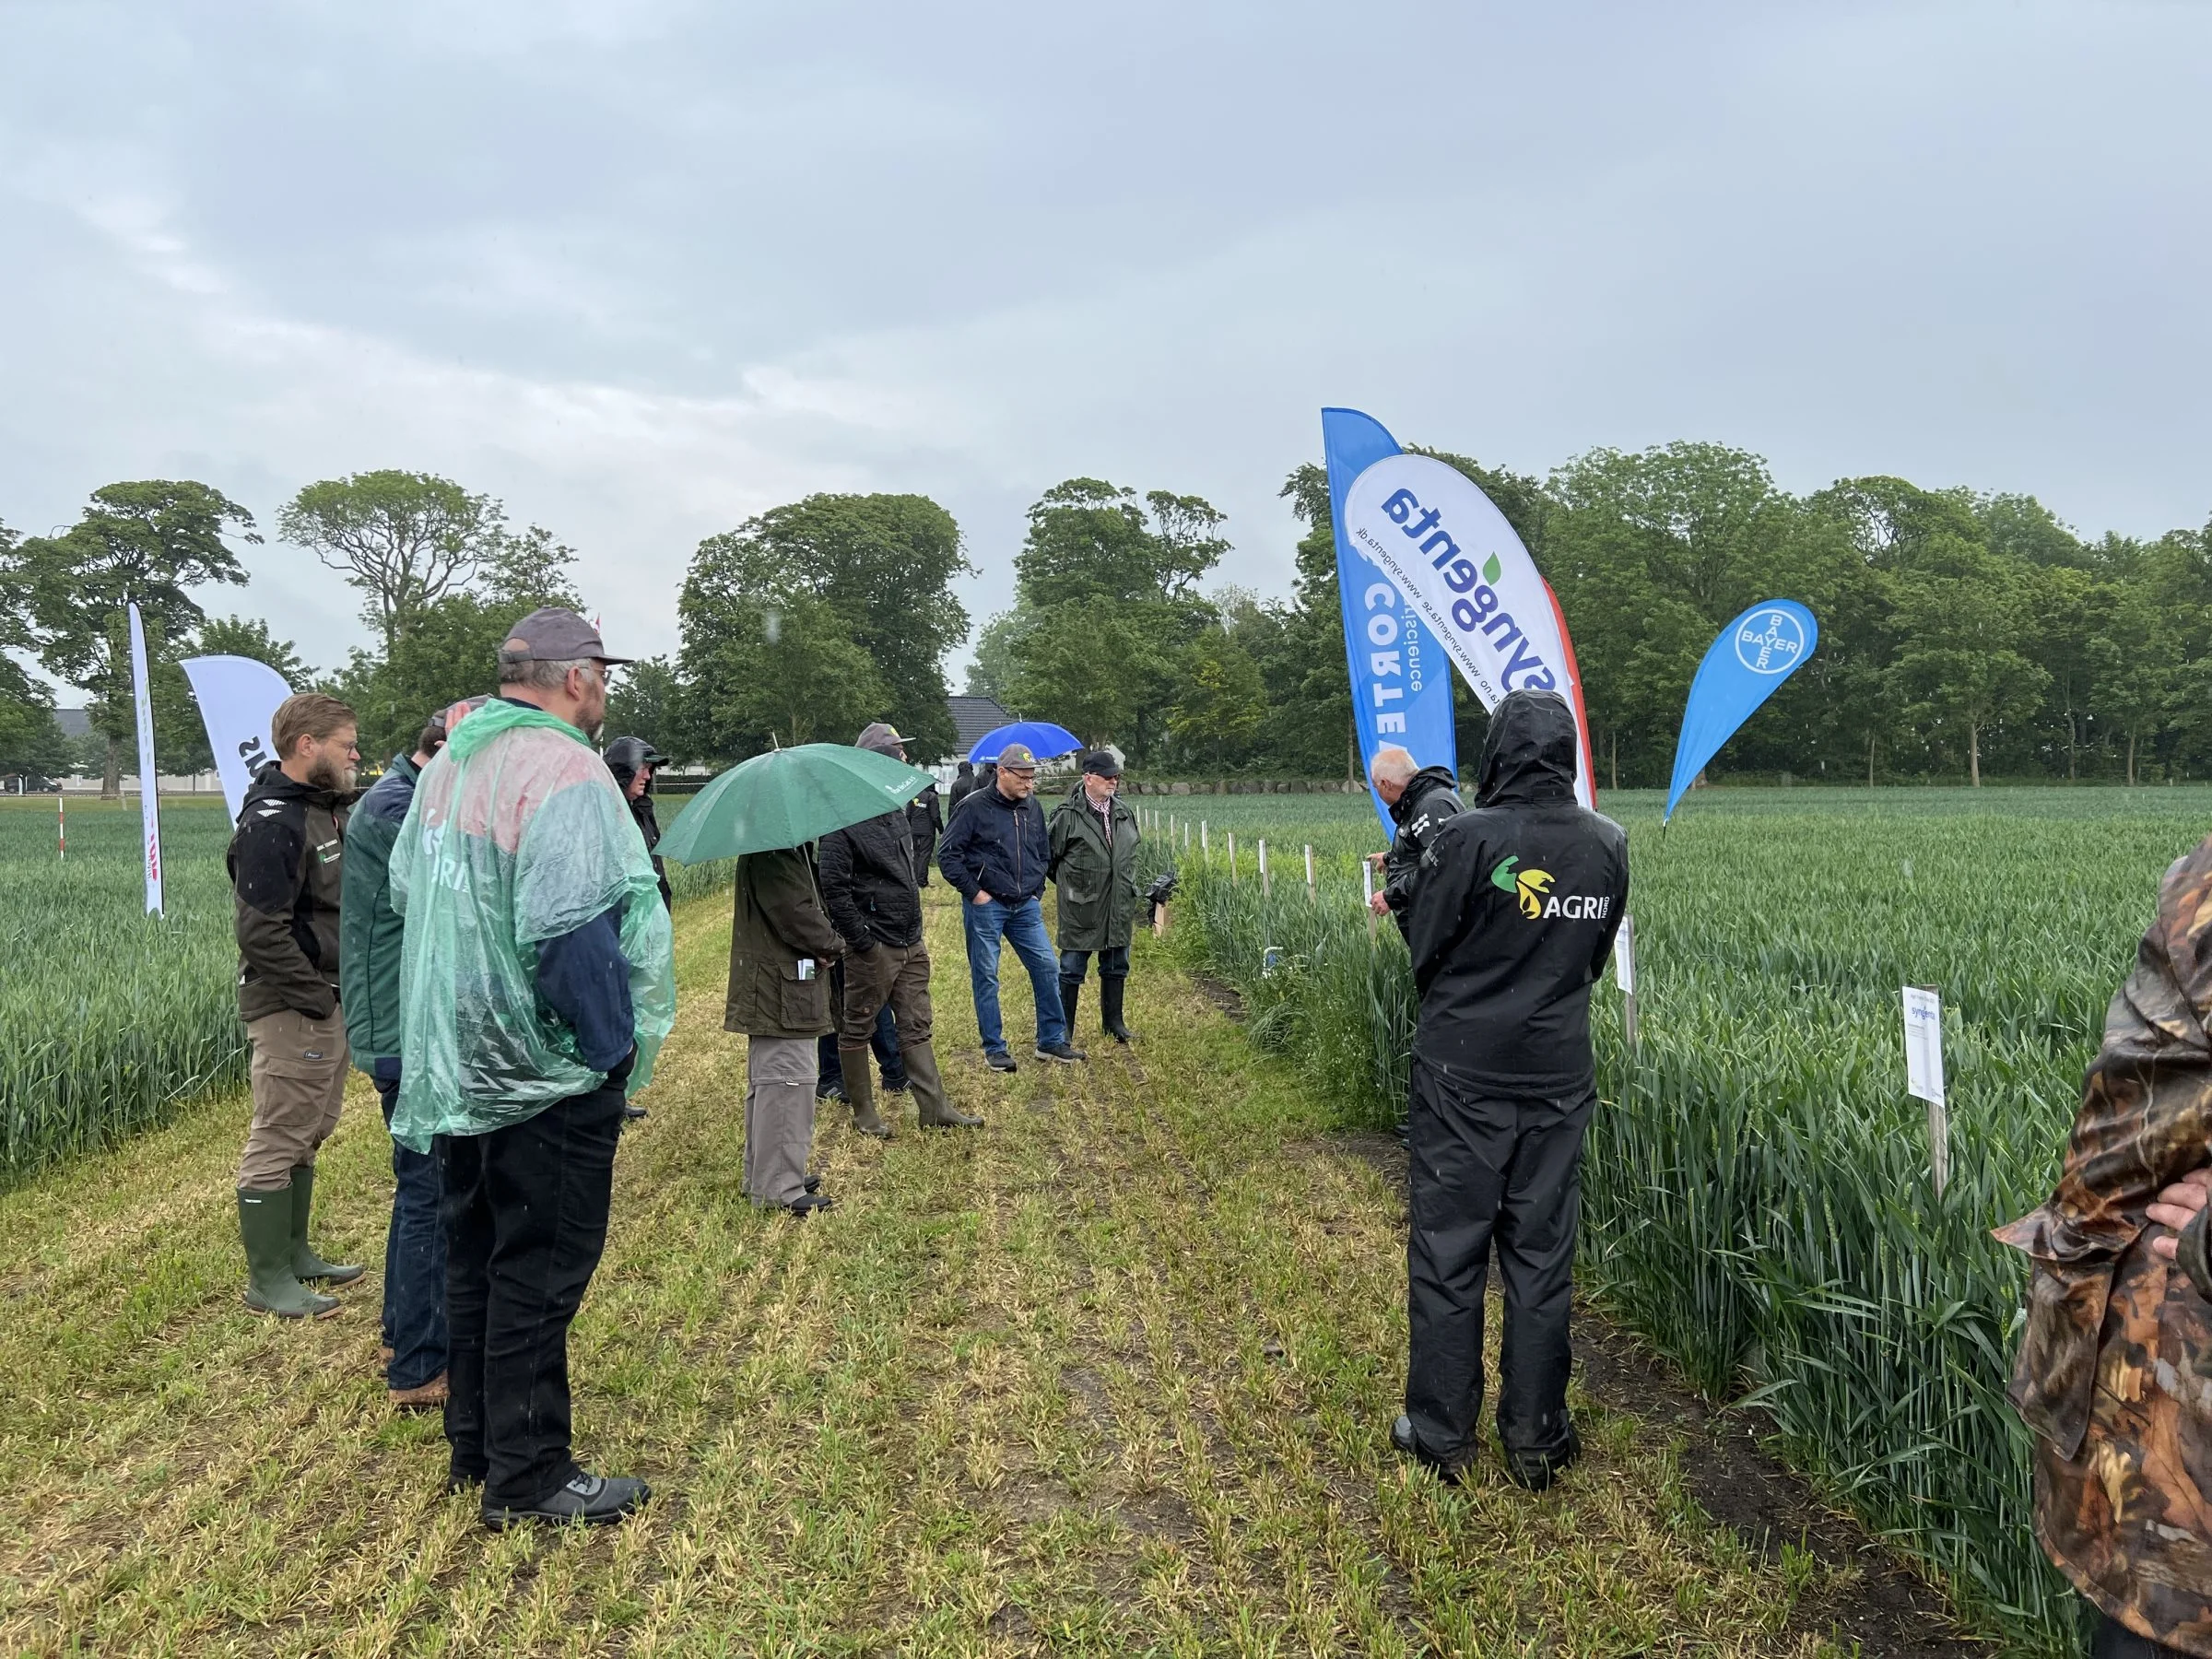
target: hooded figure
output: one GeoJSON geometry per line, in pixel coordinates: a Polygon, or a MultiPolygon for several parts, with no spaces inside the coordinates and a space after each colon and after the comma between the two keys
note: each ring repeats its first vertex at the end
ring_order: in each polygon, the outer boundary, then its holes
{"type": "Polygon", "coordinates": [[[1454,1480],[1477,1451],[1485,1270],[1495,1240],[1507,1317],[1497,1424],[1511,1478],[1540,1490],[1580,1453],[1566,1407],[1571,1267],[1579,1219],[1579,1158],[1595,1087],[1588,1026],[1589,993],[1610,954],[1629,888],[1626,838],[1617,824],[1578,805],[1572,793],[1580,742],[1572,712],[1556,693],[1512,692],[1493,712],[1479,766],[1477,806],[1446,821],[1430,839],[1413,897],[1407,935],[1421,1006],[1413,1054],[1409,1122],[1409,1363],[1405,1413],[1392,1431],[1397,1448],[1454,1480]]]}
{"type": "Polygon", "coordinates": [[[654,770],[666,763],[668,759],[641,738],[626,735],[614,738],[607,746],[603,759],[623,794],[648,851],[664,904],[672,909],[672,889],[666,877],[665,863],[655,851],[661,835],[652,797],[654,770]]]}
{"type": "Polygon", "coordinates": [[[2212,1654],[2212,1550],[2205,1518],[2212,1510],[2212,1408],[2204,1380],[2212,1373],[2212,1270],[2204,1259],[2202,1189],[2190,1199],[2198,1218],[2175,1241],[2174,1186],[2212,1159],[2212,839],[2169,869],[2134,970],[2108,1007],[2101,1051],[2089,1067],[2058,1185],[2044,1206],[1994,1232],[2031,1260],[2025,1329],[2009,1395],[2033,1433],[2035,1531],[2048,1556],[2107,1620],[2094,1653],[2212,1654]]]}

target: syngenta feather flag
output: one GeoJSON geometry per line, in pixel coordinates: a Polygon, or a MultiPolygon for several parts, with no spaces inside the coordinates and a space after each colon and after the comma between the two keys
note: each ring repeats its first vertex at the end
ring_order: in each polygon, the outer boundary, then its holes
{"type": "MultiPolygon", "coordinates": [[[[1370,774],[1377,750],[1394,745],[1408,749],[1418,765],[1456,765],[1450,672],[1446,657],[1412,601],[1362,553],[1347,530],[1347,494],[1369,468],[1391,458],[1405,458],[1389,432],[1371,418],[1349,409],[1324,409],[1323,423],[1342,613],[1356,725],[1364,766],[1370,774]]],[[[1387,807],[1371,790],[1370,794],[1386,832],[1394,829],[1387,807]]]]}
{"type": "Polygon", "coordinates": [[[1685,709],[1663,822],[1671,813],[1705,765],[1745,722],[1816,649],[1818,625],[1808,608],[1794,601],[1776,600],[1749,607],[1726,626],[1710,646],[1694,678],[1685,709]]]}
{"type": "Polygon", "coordinates": [[[275,758],[270,731],[274,712],[292,692],[276,670],[254,659],[229,655],[186,658],[182,664],[198,703],[230,816],[236,821],[254,772],[275,758]]]}
{"type": "Polygon", "coordinates": [[[148,913],[165,913],[158,802],[158,775],[155,755],[147,649],[139,607],[132,601],[127,608],[142,815],[142,847],[146,888],[146,909],[148,913]]]}
{"type": "MultiPolygon", "coordinates": [[[[1575,713],[1582,750],[1576,781],[1577,799],[1594,805],[1588,726],[1570,637],[1556,599],[1506,518],[1471,479],[1441,461],[1395,451],[1371,458],[1342,491],[1338,532],[1340,579],[1347,591],[1347,644],[1352,625],[1347,549],[1365,563],[1368,579],[1382,571],[1486,707],[1493,710],[1508,691],[1529,688],[1560,693],[1575,713]]],[[[1367,422],[1350,411],[1324,410],[1324,434],[1332,417],[1367,422]]],[[[1331,451],[1332,493],[1337,492],[1335,451],[1331,451]]],[[[1359,680],[1355,643],[1355,688],[1359,680]]]]}

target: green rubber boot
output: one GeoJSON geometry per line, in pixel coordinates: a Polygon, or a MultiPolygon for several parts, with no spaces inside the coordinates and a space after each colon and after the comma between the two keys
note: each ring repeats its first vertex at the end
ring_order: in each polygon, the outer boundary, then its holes
{"type": "Polygon", "coordinates": [[[289,1188],[262,1189],[237,1189],[241,1238],[250,1272],[245,1300],[250,1309],[285,1318],[322,1318],[339,1312],[338,1300],[309,1290],[291,1270],[293,1245],[291,1221],[292,1197],[289,1188]]]}
{"type": "Polygon", "coordinates": [[[291,1259],[293,1276],[301,1281],[320,1279],[335,1285],[347,1283],[361,1277],[364,1270],[359,1265],[332,1264],[322,1259],[308,1244],[307,1238],[312,1202],[314,1168],[312,1164],[293,1167],[290,1191],[292,1197],[290,1218],[291,1259]]]}

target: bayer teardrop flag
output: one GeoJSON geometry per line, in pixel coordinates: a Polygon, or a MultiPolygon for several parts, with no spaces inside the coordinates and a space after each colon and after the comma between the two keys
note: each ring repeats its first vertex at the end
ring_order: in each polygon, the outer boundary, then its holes
{"type": "Polygon", "coordinates": [[[1758,708],[1813,653],[1818,639],[1818,622],[1805,605],[1778,599],[1749,607],[1724,628],[1707,652],[1693,680],[1683,716],[1665,815],[1667,818],[1701,770],[1758,708]]]}

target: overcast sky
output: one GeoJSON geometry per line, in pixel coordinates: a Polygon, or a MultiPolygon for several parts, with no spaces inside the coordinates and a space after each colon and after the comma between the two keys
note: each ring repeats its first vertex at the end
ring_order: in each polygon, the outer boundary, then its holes
{"type": "MultiPolygon", "coordinates": [[[[674,649],[676,588],[698,539],[811,490],[922,490],[952,508],[981,571],[964,594],[977,622],[1005,604],[1027,503],[1069,475],[1202,494],[1230,514],[1223,580],[1284,592],[1297,532],[1277,488],[1317,447],[1322,404],[1362,406],[1400,436],[1539,473],[1587,447],[1712,439],[1759,451],[1793,489],[1862,472],[2035,493],[2082,531],[2154,534],[2211,513],[2212,6],[2175,4],[1147,4],[1088,6],[569,0],[0,4],[0,521],[34,534],[71,522],[90,488],[123,477],[200,477],[270,521],[303,482],[383,466],[444,473],[578,547],[582,590],[623,653],[674,649]]],[[[253,586],[210,595],[215,609],[264,614],[321,667],[363,639],[352,594],[301,550],[249,548],[253,586]]]]}

